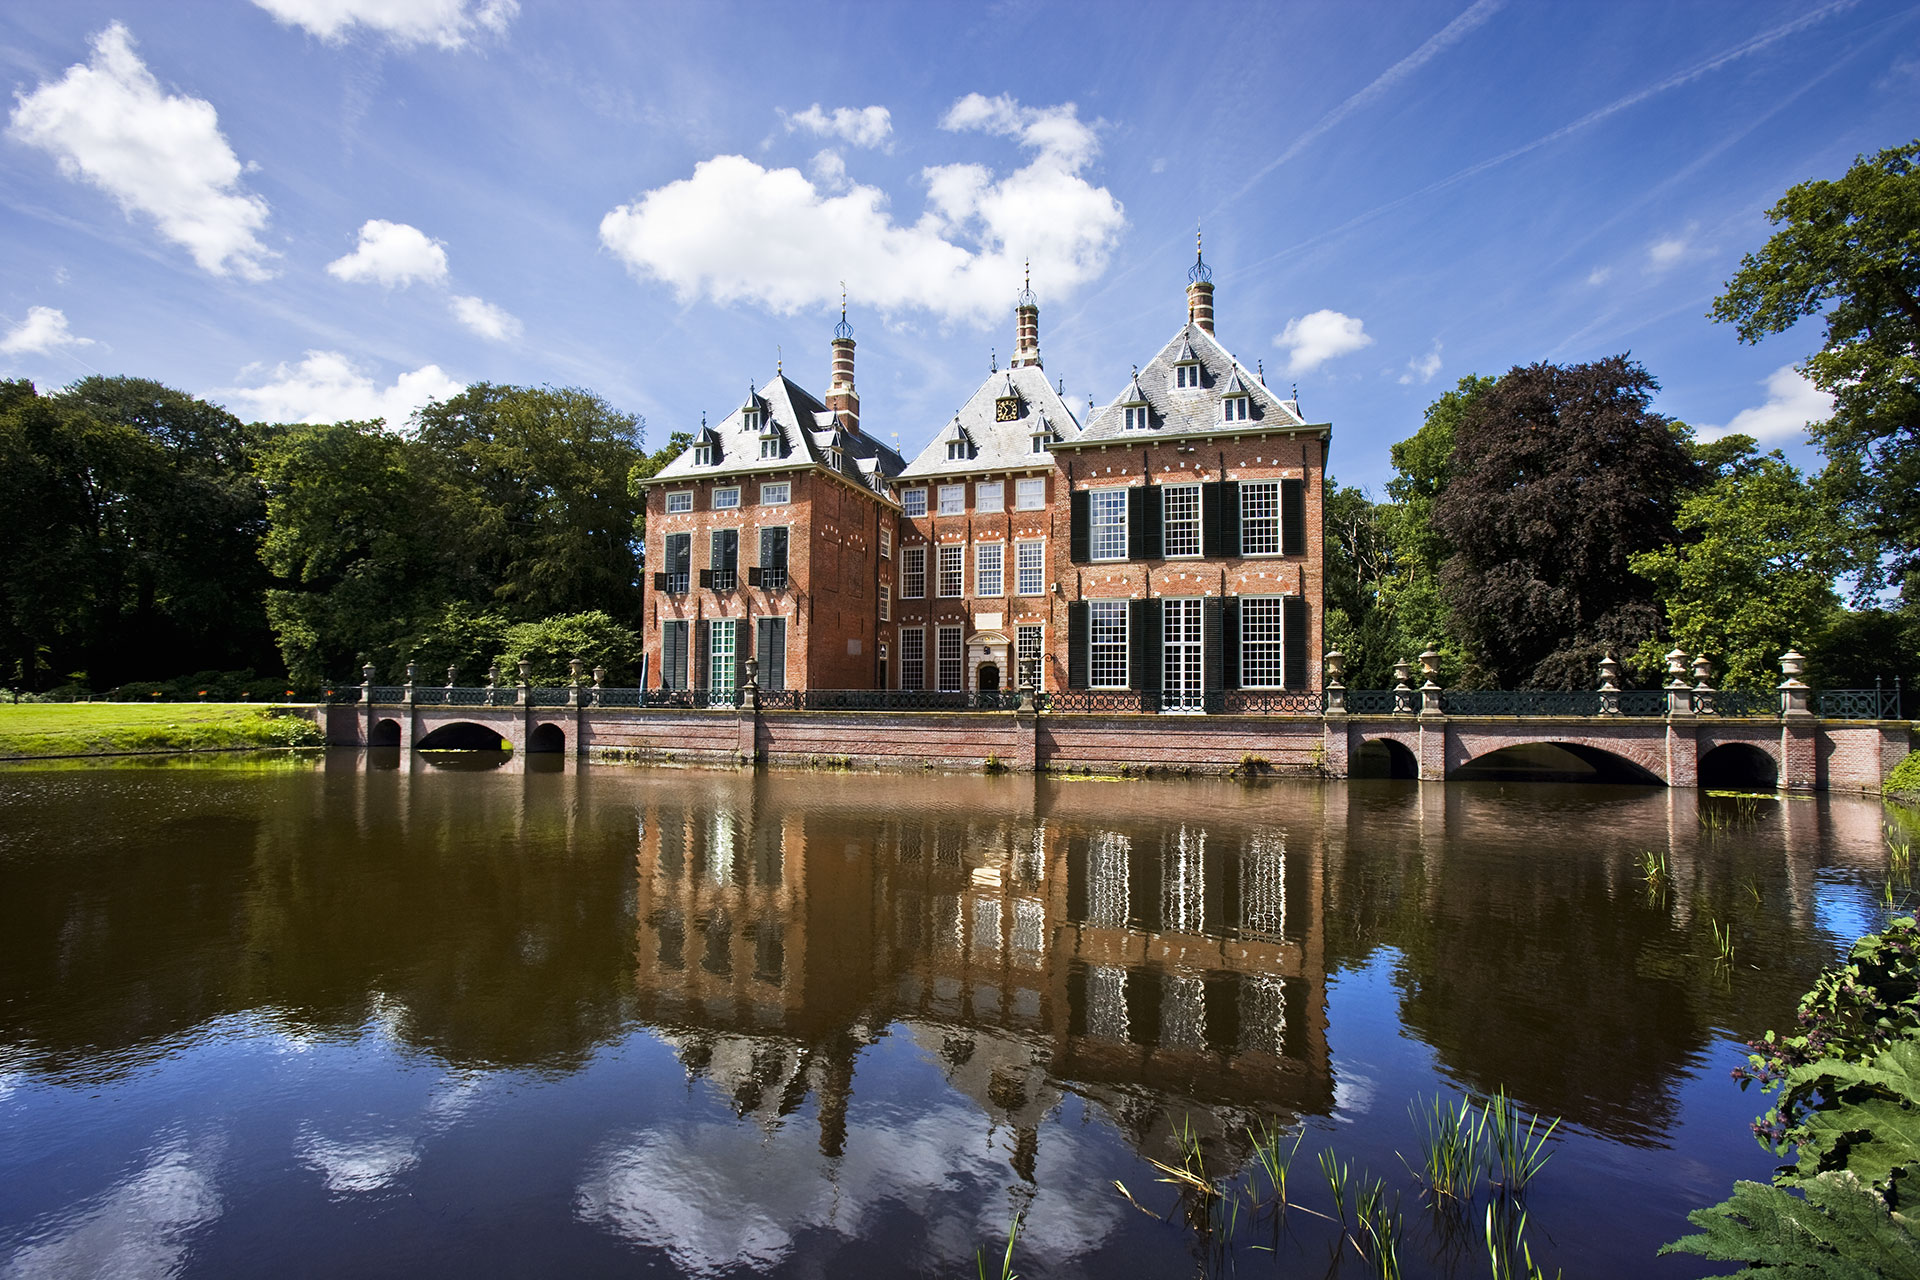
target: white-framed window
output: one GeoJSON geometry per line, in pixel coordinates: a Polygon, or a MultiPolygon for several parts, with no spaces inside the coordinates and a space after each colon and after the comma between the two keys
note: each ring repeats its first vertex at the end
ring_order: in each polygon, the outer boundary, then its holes
{"type": "Polygon", "coordinates": [[[1176,387],[1182,389],[1190,389],[1199,387],[1201,370],[1198,364],[1189,363],[1176,365],[1175,369],[1176,377],[1176,387]]]}
{"type": "Polygon", "coordinates": [[[716,458],[716,449],[712,443],[703,441],[695,445],[694,452],[694,465],[712,465],[716,458]]]}
{"type": "Polygon", "coordinates": [[[975,596],[989,598],[1004,596],[1005,544],[1000,542],[983,542],[975,544],[975,596]]]}
{"type": "Polygon", "coordinates": [[[890,609],[891,597],[890,586],[883,581],[878,584],[878,597],[879,621],[886,622],[891,621],[891,613],[890,609]]]}
{"type": "Polygon", "coordinates": [[[784,456],[784,441],[778,433],[770,429],[760,437],[760,458],[765,459],[776,459],[784,456]]]}
{"type": "Polygon", "coordinates": [[[975,486],[975,511],[982,513],[996,513],[1004,510],[1004,482],[999,480],[978,482],[975,486]]]}
{"type": "Polygon", "coordinates": [[[1249,688],[1278,688],[1284,685],[1283,645],[1283,597],[1241,597],[1239,605],[1241,653],[1240,684],[1249,688]]]}
{"type": "Polygon", "coordinates": [[[1249,397],[1236,395],[1222,398],[1223,421],[1245,421],[1249,416],[1249,397]]]}
{"type": "Polygon", "coordinates": [[[1043,540],[1016,541],[1016,593],[1023,596],[1036,596],[1045,594],[1045,544],[1043,540]]]}
{"type": "Polygon", "coordinates": [[[944,626],[937,629],[937,688],[942,691],[957,691],[963,688],[963,628],[944,626]]]}
{"type": "Polygon", "coordinates": [[[1096,600],[1089,602],[1089,683],[1092,688],[1127,688],[1128,664],[1128,600],[1096,600]]]}
{"type": "Polygon", "coordinates": [[[1129,405],[1124,408],[1124,429],[1129,431],[1138,430],[1145,430],[1150,428],[1149,408],[1145,405],[1129,405]]]}
{"type": "Polygon", "coordinates": [[[966,485],[962,484],[939,485],[937,513],[941,515],[951,515],[964,514],[965,510],[966,485]]]}
{"type": "Polygon", "coordinates": [[[742,426],[745,431],[751,432],[759,430],[762,419],[758,408],[750,407],[743,410],[742,417],[742,426]]]}
{"type": "Polygon", "coordinates": [[[926,573],[927,549],[923,546],[902,547],[900,579],[902,599],[915,599],[924,598],[926,591],[926,573]]]}
{"type": "Polygon", "coordinates": [[[878,531],[878,546],[880,558],[885,559],[891,558],[892,538],[892,531],[884,528],[878,531]]]}
{"type": "Polygon", "coordinates": [[[1035,431],[1030,438],[1030,452],[1034,454],[1044,454],[1049,451],[1052,440],[1051,434],[1046,431],[1035,431]]]}
{"type": "Polygon", "coordinates": [[[1241,555],[1276,555],[1281,551],[1279,481],[1244,481],[1239,484],[1240,510],[1241,555]]]}
{"type": "Polygon", "coordinates": [[[760,505],[766,506],[785,505],[790,502],[790,482],[771,482],[760,485],[760,505]]]}
{"type": "Polygon", "coordinates": [[[1046,477],[1042,476],[1021,477],[1015,481],[1015,510],[1043,510],[1046,504],[1046,477]]]}
{"type": "Polygon", "coordinates": [[[712,492],[712,509],[721,510],[738,508],[741,504],[741,489],[737,487],[716,488],[712,492]]]}
{"type": "Polygon", "coordinates": [[[906,516],[913,517],[925,516],[927,512],[927,502],[928,494],[926,488],[915,488],[901,491],[903,512],[906,516]]]}
{"type": "Polygon", "coordinates": [[[1163,555],[1168,558],[1199,556],[1202,552],[1201,517],[1201,487],[1197,484],[1160,486],[1163,505],[1163,555]]]}
{"type": "Polygon", "coordinates": [[[1042,688],[1043,626],[1035,624],[1023,624],[1018,626],[1016,634],[1016,653],[1018,685],[1038,689],[1042,688]]]}
{"type": "Polygon", "coordinates": [[[735,688],[736,658],[736,619],[710,620],[709,645],[709,688],[713,695],[731,695],[735,688]]]}
{"type": "Polygon", "coordinates": [[[1089,536],[1090,558],[1095,561],[1127,559],[1127,508],[1128,490],[1119,486],[1091,490],[1089,498],[1089,536]]]}
{"type": "Polygon", "coordinates": [[[902,690],[915,691],[925,688],[924,627],[903,627],[900,633],[900,661],[899,686],[902,690]]]}
{"type": "Polygon", "coordinates": [[[676,491],[666,494],[666,513],[683,513],[693,511],[693,491],[676,491]]]}
{"type": "Polygon", "coordinates": [[[947,460],[967,460],[970,456],[970,448],[968,442],[962,438],[949,441],[947,448],[947,460]]]}
{"type": "Polygon", "coordinates": [[[964,595],[964,546],[958,543],[941,545],[938,549],[938,594],[942,597],[959,597],[964,595]]]}

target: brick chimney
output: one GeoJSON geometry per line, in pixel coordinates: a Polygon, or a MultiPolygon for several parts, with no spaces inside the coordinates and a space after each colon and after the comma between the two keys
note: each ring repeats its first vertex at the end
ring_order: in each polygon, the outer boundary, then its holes
{"type": "Polygon", "coordinates": [[[826,408],[835,413],[848,430],[855,433],[859,432],[859,399],[855,386],[855,343],[852,329],[846,318],[846,304],[843,292],[842,312],[831,346],[831,380],[824,402],[826,408]]]}
{"type": "Polygon", "coordinates": [[[1016,314],[1016,347],[1009,367],[1042,367],[1038,338],[1038,311],[1037,300],[1030,287],[1030,262],[1023,288],[1017,299],[1016,314]]]}
{"type": "Polygon", "coordinates": [[[1213,286],[1210,269],[1205,263],[1200,250],[1200,234],[1196,231],[1196,263],[1188,271],[1189,284],[1187,290],[1190,323],[1196,324],[1204,331],[1210,334],[1214,331],[1213,286]]]}

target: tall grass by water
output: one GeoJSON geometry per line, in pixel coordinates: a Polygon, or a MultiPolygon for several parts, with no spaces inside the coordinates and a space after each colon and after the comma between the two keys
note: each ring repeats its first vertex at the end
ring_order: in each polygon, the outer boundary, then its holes
{"type": "Polygon", "coordinates": [[[154,752],[260,749],[323,745],[324,735],[316,723],[298,710],[240,704],[193,705],[171,704],[82,703],[0,705],[0,759],[62,757],[154,752]]]}

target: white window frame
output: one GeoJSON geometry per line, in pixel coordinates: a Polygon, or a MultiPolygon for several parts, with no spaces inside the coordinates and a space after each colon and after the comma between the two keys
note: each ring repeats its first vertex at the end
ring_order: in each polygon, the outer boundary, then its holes
{"type": "Polygon", "coordinates": [[[742,416],[742,429],[746,432],[757,432],[761,426],[761,414],[757,408],[743,409],[742,416]]]}
{"type": "Polygon", "coordinates": [[[924,517],[928,512],[928,490],[924,487],[903,490],[901,496],[903,515],[910,517],[924,517]]]}
{"type": "Polygon", "coordinates": [[[1023,596],[1040,596],[1046,594],[1046,575],[1045,540],[1017,540],[1015,544],[1015,562],[1016,594],[1023,596]]]}
{"type": "Polygon", "coordinates": [[[948,442],[947,455],[947,460],[968,460],[970,456],[970,450],[968,444],[965,440],[956,439],[948,442]]]}
{"type": "Polygon", "coordinates": [[[665,509],[667,514],[689,513],[693,511],[694,497],[693,491],[674,491],[666,493],[666,504],[665,509]]]}
{"type": "Polygon", "coordinates": [[[927,574],[927,548],[923,546],[902,547],[900,562],[900,593],[902,599],[922,599],[926,597],[927,574]]]}
{"type": "Polygon", "coordinates": [[[1005,486],[1002,480],[976,482],[975,487],[974,508],[977,513],[998,513],[1005,510],[1005,486]]]}
{"type": "Polygon", "coordinates": [[[1165,558],[1197,558],[1203,554],[1202,514],[1202,490],[1199,483],[1160,486],[1162,509],[1163,553],[1165,558]],[[1188,549],[1176,550],[1176,508],[1190,503],[1190,514],[1183,512],[1178,518],[1178,533],[1185,535],[1184,544],[1188,549]]]}
{"type": "Polygon", "coordinates": [[[903,690],[916,691],[925,689],[926,664],[925,657],[925,628],[920,626],[902,627],[899,634],[900,651],[899,688],[903,690]]]}
{"type": "Polygon", "coordinates": [[[879,530],[878,539],[879,554],[881,559],[890,559],[892,552],[892,531],[883,528],[879,530]]]}
{"type": "Polygon", "coordinates": [[[1187,390],[1196,389],[1201,385],[1200,367],[1197,363],[1188,362],[1175,365],[1176,377],[1176,388],[1187,390]]]}
{"type": "Polygon", "coordinates": [[[694,464],[698,466],[708,466],[713,465],[715,460],[714,447],[710,442],[700,442],[694,446],[694,464]]]}
{"type": "Polygon", "coordinates": [[[738,669],[737,652],[739,619],[709,619],[708,668],[708,687],[711,695],[731,695],[735,690],[735,677],[738,669]],[[724,648],[719,642],[722,635],[727,636],[724,648]],[[723,657],[727,660],[722,666],[723,657]]]}
{"type": "Polygon", "coordinates": [[[997,541],[988,542],[984,541],[974,544],[974,596],[981,598],[1000,598],[1005,596],[1005,573],[1006,543],[997,541]]]}
{"type": "Polygon", "coordinates": [[[1015,485],[1015,510],[1044,510],[1046,506],[1046,476],[1033,476],[1018,478],[1015,485]]]}
{"type": "Polygon", "coordinates": [[[1090,688],[1128,688],[1129,628],[1129,600],[1116,600],[1096,600],[1088,602],[1088,682],[1090,688]]]}
{"type": "Polygon", "coordinates": [[[1150,429],[1150,408],[1144,404],[1124,406],[1124,430],[1133,431],[1150,429]]]}
{"type": "Polygon", "coordinates": [[[961,543],[948,543],[938,545],[936,560],[936,587],[939,598],[957,598],[965,596],[965,545],[961,543]]]}
{"type": "Polygon", "coordinates": [[[1239,600],[1240,632],[1240,688],[1284,688],[1284,595],[1242,596],[1239,600]]]}
{"type": "Polygon", "coordinates": [[[956,626],[941,626],[936,629],[936,689],[943,692],[960,691],[964,689],[965,674],[964,665],[964,628],[956,626]]]}
{"type": "Polygon", "coordinates": [[[1240,555],[1245,556],[1278,556],[1281,550],[1280,482],[1276,480],[1261,481],[1241,481],[1239,487],[1240,515],[1240,555]]]}
{"type": "Polygon", "coordinates": [[[1222,398],[1223,421],[1246,421],[1249,416],[1249,397],[1241,395],[1235,395],[1222,398]]]}
{"type": "Polygon", "coordinates": [[[888,623],[891,619],[891,598],[890,585],[882,580],[878,585],[878,599],[879,621],[888,623]]]}
{"type": "Polygon", "coordinates": [[[791,482],[767,482],[760,485],[759,506],[779,506],[788,505],[791,500],[791,482]]]}
{"type": "Polygon", "coordinates": [[[1088,544],[1090,561],[1126,561],[1128,549],[1128,487],[1109,487],[1089,489],[1088,514],[1088,544]]]}
{"type": "Polygon", "coordinates": [[[715,510],[726,510],[738,508],[741,504],[741,489],[737,486],[715,488],[712,492],[711,508],[715,510]]]}
{"type": "Polygon", "coordinates": [[[1015,670],[1016,688],[1026,684],[1035,689],[1042,687],[1045,652],[1043,624],[1018,624],[1015,630],[1015,670]]]}
{"type": "Polygon", "coordinates": [[[964,514],[966,510],[966,487],[964,483],[943,485],[938,487],[936,512],[940,515],[957,515],[964,514]]]}
{"type": "Polygon", "coordinates": [[[1049,453],[1052,438],[1051,433],[1043,430],[1032,433],[1030,437],[1030,453],[1037,455],[1049,453]]]}

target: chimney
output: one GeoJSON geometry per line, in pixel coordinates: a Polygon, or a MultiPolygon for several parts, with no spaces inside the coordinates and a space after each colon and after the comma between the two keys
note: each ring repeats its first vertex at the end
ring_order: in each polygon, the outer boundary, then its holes
{"type": "Polygon", "coordinates": [[[1016,348],[1009,367],[1042,367],[1038,339],[1038,310],[1037,301],[1030,287],[1030,266],[1029,262],[1023,288],[1017,299],[1016,314],[1016,348]]]}
{"type": "Polygon", "coordinates": [[[1214,333],[1213,286],[1210,269],[1205,263],[1200,250],[1200,234],[1196,231],[1196,263],[1188,271],[1189,284],[1187,290],[1190,323],[1196,324],[1204,331],[1210,334],[1214,333]]]}
{"type": "Polygon", "coordinates": [[[834,413],[850,432],[859,433],[859,398],[854,386],[855,346],[852,329],[847,320],[844,291],[841,318],[835,329],[832,344],[831,380],[824,402],[826,408],[834,413]]]}

